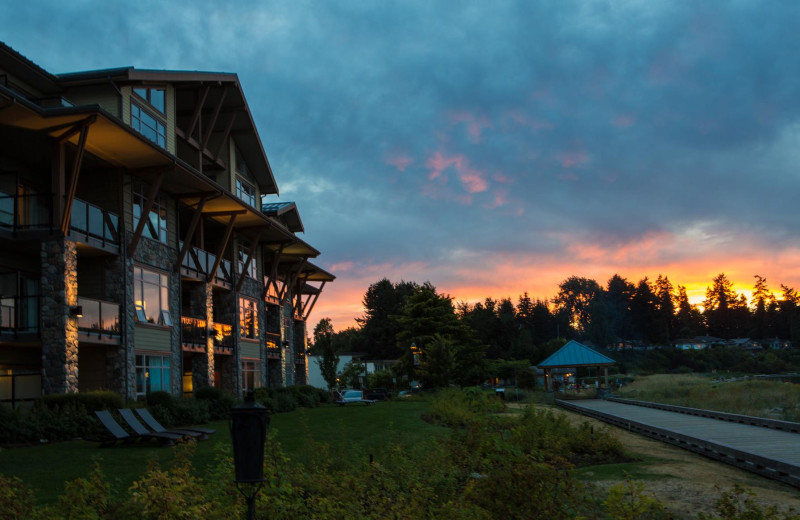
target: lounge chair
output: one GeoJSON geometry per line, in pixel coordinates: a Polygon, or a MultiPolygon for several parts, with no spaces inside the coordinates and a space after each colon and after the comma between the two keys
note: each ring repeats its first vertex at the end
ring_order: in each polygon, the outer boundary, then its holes
{"type": "MultiPolygon", "coordinates": [[[[137,408],[135,411],[150,429],[156,432],[167,431],[152,415],[147,408],[137,408]]],[[[199,432],[205,436],[200,439],[205,439],[209,435],[213,434],[217,431],[213,429],[198,428],[196,427],[181,427],[178,431],[182,431],[199,432]]]]}
{"type": "Polygon", "coordinates": [[[171,445],[187,436],[186,434],[181,434],[169,432],[156,433],[151,432],[136,419],[136,417],[130,409],[118,409],[119,413],[128,425],[138,437],[148,439],[155,439],[166,445],[171,445]]]}
{"type": "Polygon", "coordinates": [[[100,447],[107,447],[112,446],[118,442],[132,442],[137,440],[138,436],[132,436],[122,428],[108,411],[103,410],[94,412],[107,431],[110,436],[102,439],[97,439],[100,443],[100,447]]]}

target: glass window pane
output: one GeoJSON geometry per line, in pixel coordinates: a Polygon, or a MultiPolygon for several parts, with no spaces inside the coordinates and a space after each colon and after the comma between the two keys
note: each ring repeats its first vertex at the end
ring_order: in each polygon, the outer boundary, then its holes
{"type": "Polygon", "coordinates": [[[150,101],[151,105],[162,113],[165,113],[165,89],[150,89],[150,101]]]}

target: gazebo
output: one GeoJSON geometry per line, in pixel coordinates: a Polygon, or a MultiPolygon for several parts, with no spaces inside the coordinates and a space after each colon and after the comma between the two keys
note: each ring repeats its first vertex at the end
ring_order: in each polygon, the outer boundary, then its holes
{"type": "Polygon", "coordinates": [[[609,388],[608,373],[608,367],[614,364],[614,360],[576,341],[571,340],[557,351],[546,359],[537,365],[537,368],[544,370],[544,385],[546,392],[550,387],[551,370],[554,368],[566,368],[586,366],[587,367],[597,367],[599,375],[600,366],[604,368],[605,380],[605,387],[609,388]]]}

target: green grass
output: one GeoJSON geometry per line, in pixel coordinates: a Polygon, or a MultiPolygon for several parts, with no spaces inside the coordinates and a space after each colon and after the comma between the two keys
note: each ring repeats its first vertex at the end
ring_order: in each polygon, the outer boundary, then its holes
{"type": "Polygon", "coordinates": [[[640,378],[616,393],[620,397],[740,414],[792,421],[800,421],[800,385],[777,381],[755,380],[720,382],[710,376],[694,375],[674,375],[660,374],[640,378]]]}
{"type": "MultiPolygon", "coordinates": [[[[425,423],[419,416],[430,407],[430,402],[418,400],[397,400],[369,406],[354,404],[343,407],[327,405],[312,409],[300,409],[293,412],[272,415],[270,426],[283,450],[292,460],[300,462],[307,460],[309,441],[327,443],[332,446],[331,453],[342,457],[367,457],[371,453],[378,461],[384,449],[397,441],[413,443],[421,439],[444,434],[449,430],[425,423]]],[[[150,460],[156,459],[163,465],[172,460],[173,450],[145,442],[100,449],[96,443],[85,441],[72,441],[0,451],[0,474],[18,477],[36,490],[37,503],[41,505],[54,504],[66,481],[87,475],[90,465],[97,460],[109,478],[115,491],[123,491],[144,473],[150,460]]],[[[198,443],[193,462],[201,478],[220,450],[230,448],[230,437],[226,420],[206,425],[217,430],[208,440],[198,443]]]]}

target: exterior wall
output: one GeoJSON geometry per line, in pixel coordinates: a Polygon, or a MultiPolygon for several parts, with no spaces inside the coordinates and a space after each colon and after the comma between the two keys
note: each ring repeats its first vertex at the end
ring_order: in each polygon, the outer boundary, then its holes
{"type": "Polygon", "coordinates": [[[41,243],[41,309],[42,373],[42,382],[44,393],[72,393],[78,391],[78,351],[77,318],[70,316],[70,307],[77,305],[77,253],[75,243],[63,238],[58,238],[41,243]]]}
{"type": "Polygon", "coordinates": [[[99,105],[102,109],[115,116],[120,118],[120,96],[112,85],[108,84],[69,89],[64,97],[74,104],[79,105],[94,104],[99,105]]]}

